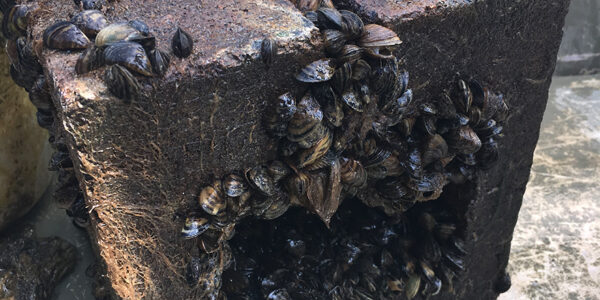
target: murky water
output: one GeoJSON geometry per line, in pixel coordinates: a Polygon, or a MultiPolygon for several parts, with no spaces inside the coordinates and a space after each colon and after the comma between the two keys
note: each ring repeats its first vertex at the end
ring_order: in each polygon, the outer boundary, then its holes
{"type": "Polygon", "coordinates": [[[501,296],[500,300],[527,299],[600,299],[600,76],[579,76],[575,77],[555,77],[550,92],[550,97],[542,126],[541,134],[535,153],[531,174],[514,234],[509,266],[513,285],[509,291],[501,296]]]}

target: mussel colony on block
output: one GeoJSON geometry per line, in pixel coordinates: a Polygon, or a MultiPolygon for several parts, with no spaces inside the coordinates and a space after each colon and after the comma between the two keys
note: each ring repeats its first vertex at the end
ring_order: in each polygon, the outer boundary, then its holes
{"type": "MultiPolygon", "coordinates": [[[[107,4],[105,0],[74,0],[74,16],[68,21],[59,21],[46,28],[43,34],[43,45],[49,49],[67,50],[71,53],[80,53],[74,71],[78,74],[84,74],[106,66],[103,77],[110,92],[118,98],[129,101],[139,98],[142,88],[136,75],[147,77],[162,76],[167,72],[172,56],[167,52],[156,47],[156,41],[147,24],[139,20],[117,22],[110,24],[100,9],[107,4]]],[[[27,90],[31,101],[37,108],[37,119],[40,126],[48,130],[50,135],[49,142],[56,151],[53,155],[49,164],[49,169],[58,172],[58,186],[54,196],[61,205],[67,208],[67,214],[73,218],[74,224],[80,227],[88,226],[89,217],[84,198],[73,170],[73,164],[60,132],[55,129],[54,124],[56,113],[52,100],[50,89],[41,65],[33,49],[33,42],[28,37],[27,28],[32,11],[29,5],[17,5],[14,0],[0,0],[0,9],[2,13],[1,31],[6,40],[6,51],[11,62],[10,74],[15,83],[27,90]]],[[[193,48],[193,41],[190,35],[181,29],[177,29],[174,33],[171,44],[174,55],[184,58],[190,55],[193,48]]]]}
{"type": "MultiPolygon", "coordinates": [[[[433,100],[417,98],[408,86],[409,74],[394,55],[394,47],[402,42],[392,30],[376,24],[364,24],[359,16],[349,11],[338,10],[328,1],[300,1],[296,4],[321,31],[326,56],[305,66],[295,77],[306,87],[300,94],[287,92],[272,100],[264,115],[264,128],[278,143],[278,159],[215,179],[200,190],[197,209],[189,214],[182,229],[183,239],[197,238],[199,253],[190,260],[186,271],[188,283],[208,292],[208,299],[394,299],[435,296],[442,290],[453,292],[453,280],[464,268],[463,257],[466,253],[457,225],[461,220],[457,215],[440,209],[443,205],[435,204],[448,183],[461,184],[473,179],[476,169],[488,169],[498,159],[498,143],[509,110],[501,94],[493,93],[472,78],[460,78],[442,98],[433,100]],[[316,223],[306,210],[319,217],[322,223],[316,223]],[[343,209],[337,211],[345,198],[343,209]]],[[[264,39],[261,46],[262,61],[271,65],[277,48],[273,41],[264,39]]]]}

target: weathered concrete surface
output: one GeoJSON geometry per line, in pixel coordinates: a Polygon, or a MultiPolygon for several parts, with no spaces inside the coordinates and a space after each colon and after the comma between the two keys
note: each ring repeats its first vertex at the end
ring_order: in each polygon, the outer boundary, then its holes
{"type": "Polygon", "coordinates": [[[406,60],[406,69],[410,71],[414,94],[419,97],[438,97],[449,87],[456,73],[477,78],[496,91],[502,91],[510,107],[510,115],[504,128],[505,137],[500,141],[500,157],[498,163],[489,171],[480,171],[475,182],[462,187],[457,191],[445,191],[445,199],[454,201],[458,209],[465,209],[467,238],[470,252],[467,263],[467,270],[460,281],[455,285],[456,295],[445,294],[436,297],[442,299],[495,299],[498,294],[494,289],[495,281],[502,275],[507,264],[512,235],[528,178],[553,71],[562,34],[563,22],[570,0],[543,0],[521,1],[489,0],[473,3],[469,1],[441,1],[436,4],[425,3],[426,9],[421,4],[412,2],[406,7],[424,13],[417,17],[395,1],[350,0],[341,2],[339,6],[354,9],[367,18],[395,29],[403,43],[400,47],[398,55],[406,60]],[[455,199],[447,199],[452,193],[455,199]]]}
{"type": "MultiPolygon", "coordinates": [[[[186,59],[175,59],[165,78],[144,79],[146,98],[128,105],[109,95],[101,81],[102,69],[83,76],[75,76],[73,69],[77,54],[36,48],[55,90],[54,99],[63,129],[67,134],[73,159],[92,214],[92,232],[101,256],[108,264],[108,275],[117,294],[123,298],[180,299],[200,298],[203,291],[189,288],[184,279],[183,270],[195,242],[180,240],[177,235],[182,222],[179,216],[192,206],[201,186],[215,173],[219,175],[269,159],[274,150],[260,125],[260,116],[267,100],[294,86],[293,73],[319,53],[319,45],[314,45],[317,31],[286,1],[145,1],[143,6],[132,0],[110,2],[105,12],[111,21],[141,18],[154,30],[160,48],[168,49],[171,36],[177,25],[191,33],[195,41],[194,55],[186,59]],[[268,72],[258,56],[258,45],[265,36],[275,39],[283,46],[268,72]]],[[[492,288],[496,279],[506,265],[512,232],[527,179],[559,42],[568,0],[499,1],[488,0],[475,3],[467,1],[380,2],[360,1],[344,3],[370,20],[393,27],[404,41],[399,52],[411,74],[411,86],[418,97],[439,97],[455,78],[455,72],[474,76],[484,83],[505,94],[511,107],[511,116],[505,129],[506,138],[501,142],[501,162],[474,183],[446,193],[467,216],[471,254],[465,279],[455,287],[459,299],[489,299],[498,296],[492,288]]],[[[43,0],[34,16],[33,36],[39,40],[52,15],[69,17],[77,11],[70,0],[43,0]]]]}
{"type": "MultiPolygon", "coordinates": [[[[219,177],[229,171],[241,169],[272,157],[274,152],[261,125],[261,115],[267,101],[288,89],[295,89],[293,75],[305,64],[313,60],[320,49],[316,36],[319,31],[286,1],[146,1],[122,0],[110,3],[104,11],[110,21],[141,19],[147,23],[156,37],[159,47],[169,51],[172,34],[179,25],[193,36],[195,45],[193,54],[185,59],[174,58],[165,78],[142,79],[146,96],[137,102],[126,104],[110,95],[101,79],[103,69],[76,77],[73,68],[79,54],[36,48],[53,87],[55,104],[86,199],[92,215],[92,234],[97,243],[97,250],[108,266],[108,275],[118,296],[129,299],[183,299],[202,298],[201,288],[190,288],[182,275],[196,241],[184,241],[177,236],[184,220],[179,218],[189,209],[196,206],[195,198],[213,173],[219,177]],[[279,54],[268,71],[259,57],[260,42],[267,37],[279,42],[279,54]]],[[[40,43],[43,29],[55,20],[52,16],[67,19],[78,11],[71,0],[47,0],[38,2],[40,8],[33,13],[33,37],[40,43]]]]}

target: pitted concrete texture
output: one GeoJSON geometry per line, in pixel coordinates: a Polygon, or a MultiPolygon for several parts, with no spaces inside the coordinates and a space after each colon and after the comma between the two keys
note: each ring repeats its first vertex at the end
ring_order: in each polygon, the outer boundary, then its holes
{"type": "Polygon", "coordinates": [[[540,139],[535,152],[530,181],[527,186],[513,239],[509,267],[513,282],[513,287],[499,298],[503,300],[582,299],[600,300],[600,194],[600,76],[555,77],[550,91],[550,97],[541,130],[540,139]]]}
{"type": "Polygon", "coordinates": [[[41,46],[41,37],[44,29],[53,22],[68,19],[78,11],[72,0],[43,0],[36,3],[37,7],[32,16],[32,35],[36,42],[36,50],[54,89],[54,100],[92,217],[92,238],[96,241],[98,254],[108,263],[108,275],[118,296],[129,299],[182,299],[203,298],[203,291],[200,287],[190,288],[184,279],[185,267],[195,246],[195,240],[183,241],[178,235],[183,222],[182,216],[197,205],[196,196],[212,175],[221,176],[230,171],[242,169],[273,157],[275,150],[261,125],[261,116],[268,100],[286,91],[299,88],[293,77],[300,68],[320,55],[319,31],[287,1],[196,1],[132,0],[110,1],[103,11],[110,22],[139,19],[147,23],[157,40],[158,47],[171,53],[171,38],[178,26],[190,33],[194,41],[193,55],[184,59],[174,58],[164,78],[140,78],[145,96],[129,105],[109,94],[102,80],[104,68],[82,75],[75,75],[74,68],[79,52],[48,50],[41,46]],[[279,51],[268,70],[260,58],[260,44],[265,37],[278,42],[279,51]]]}
{"type": "Polygon", "coordinates": [[[492,169],[478,172],[476,181],[461,187],[454,193],[456,209],[464,211],[467,222],[466,237],[470,254],[466,262],[467,271],[460,277],[456,285],[454,294],[445,293],[432,298],[439,299],[495,299],[499,294],[494,288],[496,281],[503,273],[507,263],[513,231],[528,179],[541,122],[547,99],[549,87],[562,34],[562,27],[570,0],[550,1],[543,0],[523,1],[489,0],[483,1],[440,1],[434,4],[416,1],[396,3],[392,1],[347,0],[338,2],[338,6],[359,11],[363,17],[394,29],[403,42],[396,55],[405,59],[405,67],[411,74],[411,84],[416,97],[441,97],[454,81],[457,74],[474,77],[493,90],[504,94],[510,109],[510,115],[504,128],[504,137],[499,143],[500,158],[492,169]],[[418,17],[413,15],[413,11],[420,12],[418,17]]]}

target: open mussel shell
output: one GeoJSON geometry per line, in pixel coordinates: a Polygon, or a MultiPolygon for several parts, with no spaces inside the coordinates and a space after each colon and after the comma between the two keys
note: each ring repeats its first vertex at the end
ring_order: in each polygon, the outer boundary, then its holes
{"type": "Polygon", "coordinates": [[[101,47],[109,45],[116,42],[143,39],[144,37],[138,30],[128,24],[128,23],[121,22],[109,25],[100,30],[96,36],[95,43],[96,47],[101,47]]]}
{"type": "Polygon", "coordinates": [[[136,73],[146,76],[152,76],[152,66],[143,47],[137,43],[124,41],[120,41],[109,45],[104,51],[104,63],[108,65],[117,64],[121,65],[136,73]]]}
{"type": "Polygon", "coordinates": [[[126,101],[130,102],[138,97],[141,89],[141,87],[137,79],[125,68],[119,65],[111,65],[105,72],[104,80],[110,92],[117,97],[126,101]]]}
{"type": "Polygon", "coordinates": [[[344,25],[345,31],[349,39],[353,40],[361,37],[364,29],[364,24],[359,16],[352,12],[347,10],[339,10],[340,14],[341,14],[344,25]]]}
{"type": "Polygon", "coordinates": [[[75,15],[70,21],[75,25],[85,34],[90,38],[94,37],[104,28],[108,25],[108,23],[103,13],[98,10],[85,10],[75,15]]]}
{"type": "Polygon", "coordinates": [[[85,49],[91,43],[84,33],[73,24],[71,22],[59,22],[52,25],[45,30],[43,36],[44,45],[49,48],[63,50],[70,50],[85,49]]]}
{"type": "Polygon", "coordinates": [[[300,73],[296,77],[296,79],[302,82],[311,83],[322,82],[330,80],[333,76],[335,72],[331,59],[322,59],[313,62],[303,68],[300,73]]]}
{"type": "Polygon", "coordinates": [[[371,48],[388,47],[397,45],[401,44],[401,40],[400,40],[395,32],[387,28],[380,25],[374,24],[369,24],[364,27],[363,33],[359,41],[359,46],[367,48],[371,48]]]}
{"type": "Polygon", "coordinates": [[[75,66],[75,70],[77,74],[83,74],[100,67],[104,64],[104,57],[101,49],[93,45],[85,50],[79,57],[77,61],[75,66]]]}
{"type": "Polygon", "coordinates": [[[186,218],[184,225],[181,231],[181,236],[186,239],[190,239],[198,236],[204,233],[210,226],[209,219],[197,216],[191,216],[186,218]]]}
{"type": "Polygon", "coordinates": [[[193,48],[193,40],[190,34],[178,27],[172,39],[172,48],[173,52],[176,56],[180,58],[185,58],[192,54],[193,48]]]}
{"type": "Polygon", "coordinates": [[[165,74],[168,69],[171,59],[170,55],[166,52],[163,51],[159,49],[154,49],[149,52],[149,59],[151,63],[153,71],[157,74],[157,75],[162,76],[165,74]]]}

